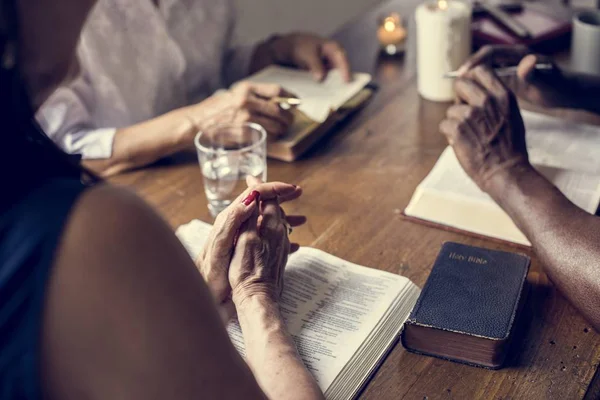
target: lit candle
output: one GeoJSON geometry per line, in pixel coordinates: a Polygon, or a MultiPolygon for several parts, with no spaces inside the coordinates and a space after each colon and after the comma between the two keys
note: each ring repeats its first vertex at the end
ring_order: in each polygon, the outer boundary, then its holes
{"type": "Polygon", "coordinates": [[[457,0],[439,0],[422,4],[417,8],[415,17],[417,28],[417,58],[418,90],[422,97],[435,101],[450,101],[454,98],[453,80],[444,78],[444,74],[458,69],[467,59],[471,51],[471,7],[467,3],[457,0]]]}
{"type": "Polygon", "coordinates": [[[383,18],[377,32],[378,38],[383,50],[388,54],[393,55],[397,53],[403,49],[403,45],[406,37],[406,31],[402,24],[401,16],[395,12],[383,18]]]}

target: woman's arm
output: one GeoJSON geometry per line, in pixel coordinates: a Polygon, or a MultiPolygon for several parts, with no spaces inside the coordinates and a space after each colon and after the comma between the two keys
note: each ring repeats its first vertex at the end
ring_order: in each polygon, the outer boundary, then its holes
{"type": "Polygon", "coordinates": [[[89,169],[102,176],[111,176],[129,170],[145,166],[186,149],[193,149],[193,139],[198,130],[194,120],[190,118],[191,110],[187,108],[182,108],[143,122],[124,128],[115,130],[111,152],[105,158],[93,159],[84,159],[83,164],[89,169]]]}
{"type": "Polygon", "coordinates": [[[284,110],[269,99],[273,97],[291,95],[277,85],[244,82],[227,92],[216,94],[197,104],[181,108],[143,122],[120,129],[96,129],[82,99],[75,90],[78,85],[68,88],[63,88],[46,103],[38,114],[38,119],[51,138],[67,152],[74,152],[83,155],[85,166],[100,175],[109,176],[128,170],[144,166],[183,150],[194,148],[193,139],[198,131],[214,124],[241,124],[247,122],[253,122],[263,126],[269,134],[276,137],[285,133],[293,121],[293,114],[288,110],[284,110]]]}
{"type": "MultiPolygon", "coordinates": [[[[170,229],[152,210],[135,196],[116,188],[106,186],[93,188],[84,193],[73,209],[62,236],[48,284],[41,343],[42,357],[42,379],[44,390],[49,398],[70,399],[142,398],[146,399],[257,398],[265,397],[252,374],[229,340],[217,313],[210,293],[192,261],[170,229]]],[[[289,379],[284,391],[302,394],[305,389],[289,379]]],[[[255,371],[259,381],[267,370],[255,371]]],[[[275,342],[266,352],[279,347],[275,342]]]]}
{"type": "Polygon", "coordinates": [[[73,209],[64,230],[48,283],[41,344],[42,358],[41,372],[44,391],[49,399],[94,399],[127,398],[137,399],[264,398],[250,371],[231,344],[214,306],[210,293],[192,261],[171,230],[152,210],[135,196],[116,188],[106,186],[93,188],[84,193],[73,209]]]}
{"type": "Polygon", "coordinates": [[[287,330],[279,309],[278,303],[283,287],[283,275],[290,248],[287,229],[284,222],[286,218],[282,212],[277,197],[263,201],[260,208],[256,207],[250,217],[240,228],[239,238],[230,264],[229,277],[232,293],[232,299],[236,307],[245,345],[247,360],[259,383],[270,399],[322,399],[323,395],[314,378],[305,367],[287,330]],[[261,220],[259,224],[259,213],[261,220]]]}
{"type": "Polygon", "coordinates": [[[300,400],[311,399],[322,399],[323,395],[314,378],[305,367],[297,351],[295,344],[286,327],[277,301],[265,294],[256,294],[236,302],[238,318],[243,334],[248,363],[259,383],[270,399],[296,399],[300,400]]]}
{"type": "Polygon", "coordinates": [[[273,97],[291,95],[278,85],[243,82],[226,92],[216,94],[197,104],[178,109],[158,117],[129,127],[116,130],[111,157],[103,160],[84,160],[87,167],[101,175],[107,176],[116,174],[127,170],[144,166],[180,151],[194,148],[193,140],[197,132],[216,124],[239,124],[250,122],[259,124],[272,136],[277,137],[285,133],[293,121],[293,113],[283,109],[269,99],[273,97]]]}

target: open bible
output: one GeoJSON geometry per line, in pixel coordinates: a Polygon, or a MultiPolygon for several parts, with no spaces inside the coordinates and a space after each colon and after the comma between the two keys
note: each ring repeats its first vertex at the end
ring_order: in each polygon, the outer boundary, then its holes
{"type": "Polygon", "coordinates": [[[278,139],[269,141],[267,150],[269,157],[285,161],[293,161],[299,157],[328,132],[332,129],[335,124],[347,117],[353,112],[357,110],[371,98],[373,90],[366,87],[371,81],[371,75],[364,73],[354,73],[352,82],[344,82],[340,71],[336,70],[330,71],[322,82],[317,82],[309,72],[277,66],[271,66],[245,79],[257,83],[275,83],[297,96],[301,100],[301,104],[293,110],[295,118],[294,123],[286,134],[278,139]]]}
{"type": "MultiPolygon", "coordinates": [[[[398,339],[402,328],[420,293],[419,288],[406,278],[398,275],[353,264],[316,249],[304,247],[291,256],[286,267],[283,293],[280,306],[286,325],[295,341],[298,351],[306,366],[315,378],[328,399],[352,399],[357,395],[398,339]]],[[[208,234],[211,226],[197,219],[177,229],[177,234],[189,253],[195,258],[208,234]]],[[[228,327],[228,332],[234,346],[244,356],[244,343],[239,324],[233,320],[228,327]]]]}
{"type": "MultiPolygon", "coordinates": [[[[469,178],[460,165],[452,149],[448,147],[444,151],[427,177],[420,183],[404,213],[408,217],[451,228],[527,246],[532,245],[503,210],[469,178]]],[[[578,124],[539,114],[522,111],[527,134],[526,138],[530,161],[536,169],[558,188],[573,203],[591,214],[596,213],[600,199],[600,159],[597,154],[600,144],[600,127],[578,124]]]]}

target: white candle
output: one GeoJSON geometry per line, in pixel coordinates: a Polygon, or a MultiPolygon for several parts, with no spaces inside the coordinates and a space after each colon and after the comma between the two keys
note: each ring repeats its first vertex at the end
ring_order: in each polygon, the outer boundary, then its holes
{"type": "Polygon", "coordinates": [[[422,4],[417,8],[415,17],[417,28],[417,58],[418,90],[422,97],[435,101],[451,101],[454,97],[453,80],[444,78],[445,73],[456,70],[467,60],[471,51],[471,6],[458,0],[439,0],[422,4]]]}

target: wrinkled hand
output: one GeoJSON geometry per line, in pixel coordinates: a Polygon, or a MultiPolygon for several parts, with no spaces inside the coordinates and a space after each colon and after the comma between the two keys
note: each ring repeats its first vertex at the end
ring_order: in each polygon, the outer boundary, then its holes
{"type": "Polygon", "coordinates": [[[488,67],[477,66],[455,82],[455,90],[461,103],[450,107],[447,112],[447,117],[440,125],[440,130],[446,137],[453,148],[462,167],[481,189],[489,193],[491,188],[488,184],[494,175],[507,172],[514,168],[529,167],[525,138],[525,129],[515,97],[488,67]]]}
{"type": "Polygon", "coordinates": [[[217,93],[204,101],[192,107],[191,117],[198,129],[205,129],[213,125],[222,124],[240,124],[248,122],[256,123],[262,126],[271,137],[278,137],[286,133],[294,119],[292,112],[283,109],[277,103],[270,100],[274,97],[293,97],[294,95],[286,91],[278,85],[244,81],[237,84],[230,90],[217,93]]]}
{"type": "Polygon", "coordinates": [[[317,81],[323,80],[330,69],[339,69],[343,77],[346,81],[351,81],[351,68],[345,51],[339,43],[333,40],[323,38],[315,35],[302,33],[293,33],[287,35],[281,36],[266,42],[255,53],[255,60],[251,63],[254,65],[253,70],[261,69],[265,66],[271,64],[279,64],[291,66],[302,69],[309,70],[317,81]]]}
{"type": "Polygon", "coordinates": [[[483,47],[468,60],[458,71],[463,74],[479,65],[483,65],[493,68],[518,65],[517,74],[501,78],[518,96],[532,103],[545,107],[553,108],[558,107],[577,108],[579,100],[576,87],[552,62],[548,57],[532,54],[526,46],[489,45],[483,47]],[[538,63],[553,64],[552,70],[537,71],[534,66],[538,63]]]}
{"type": "Polygon", "coordinates": [[[278,198],[263,200],[260,207],[255,207],[249,219],[242,225],[229,272],[229,280],[232,291],[232,298],[235,304],[239,306],[246,298],[256,295],[263,295],[275,301],[279,299],[283,286],[283,273],[291,248],[284,214],[280,208],[278,198]]]}
{"type": "MultiPolygon", "coordinates": [[[[197,266],[210,289],[225,319],[233,315],[234,308],[231,299],[231,287],[229,281],[229,270],[234,248],[241,226],[252,216],[254,211],[259,209],[258,203],[254,200],[258,197],[267,201],[271,200],[281,202],[291,201],[301,196],[302,192],[301,188],[289,184],[278,182],[263,183],[253,178],[248,178],[249,188],[245,191],[227,208],[218,215],[208,238],[204,245],[202,250],[196,261],[197,266]]],[[[305,222],[305,218],[301,216],[291,216],[287,218],[290,226],[298,226],[305,222]]],[[[292,250],[297,249],[297,245],[292,247],[292,250]]]]}

